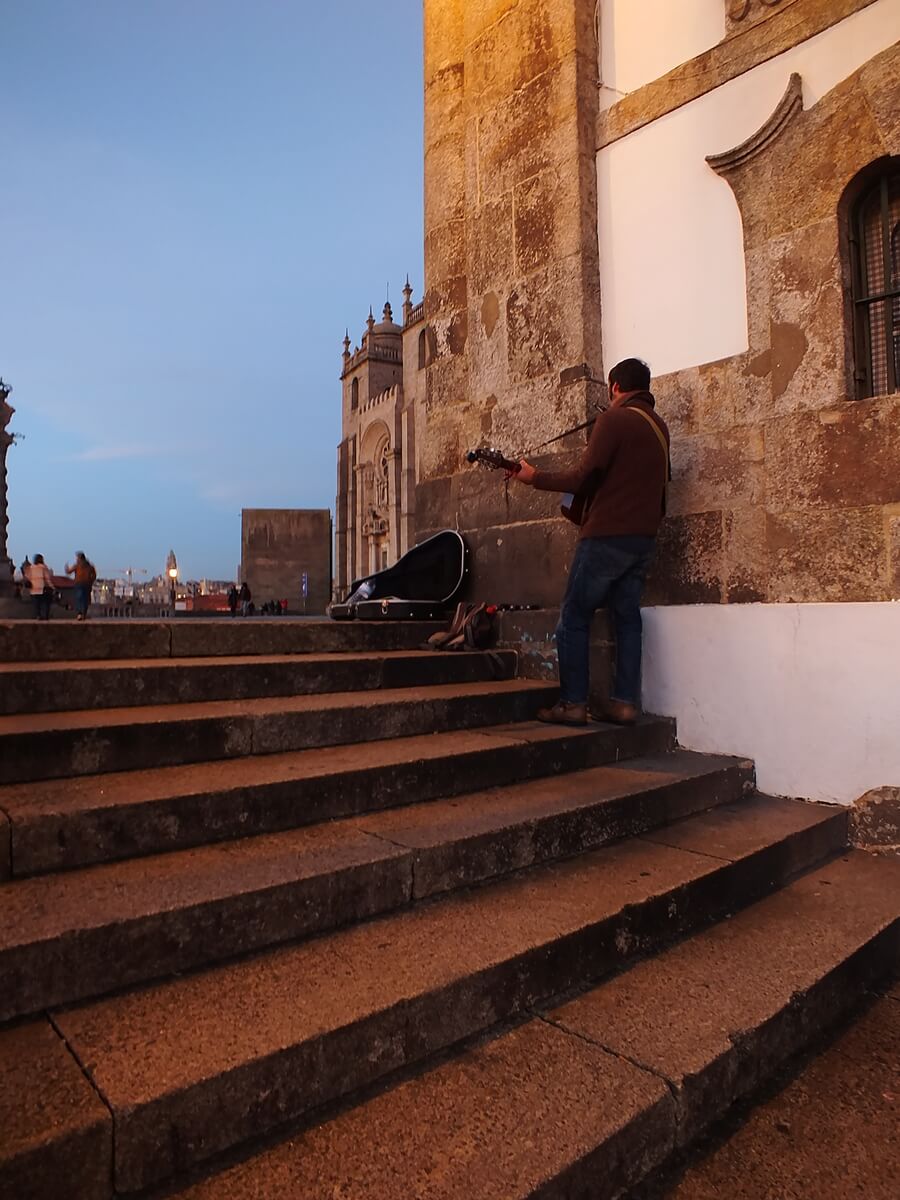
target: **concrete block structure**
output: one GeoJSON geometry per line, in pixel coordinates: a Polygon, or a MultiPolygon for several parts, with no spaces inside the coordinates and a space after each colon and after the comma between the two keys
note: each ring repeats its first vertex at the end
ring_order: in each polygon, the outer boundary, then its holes
{"type": "Polygon", "coordinates": [[[241,579],[247,582],[257,607],[266,602],[287,599],[289,611],[295,613],[324,614],[331,595],[332,583],[332,526],[330,510],[272,509],[243,509],[242,514],[242,552],[241,579]],[[303,596],[303,575],[307,578],[307,597],[303,596]]]}

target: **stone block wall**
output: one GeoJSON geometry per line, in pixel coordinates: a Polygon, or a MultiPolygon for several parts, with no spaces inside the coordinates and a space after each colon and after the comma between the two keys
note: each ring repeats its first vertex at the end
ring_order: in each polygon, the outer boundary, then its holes
{"type": "Polygon", "coordinates": [[[433,342],[418,412],[419,470],[416,505],[419,538],[445,525],[458,525],[474,549],[473,594],[541,604],[558,602],[560,582],[573,540],[552,499],[510,491],[509,503],[501,482],[464,466],[465,451],[474,446],[495,444],[508,453],[524,451],[583,419],[601,396],[599,277],[597,259],[594,131],[597,109],[597,58],[593,0],[479,0],[470,3],[425,0],[425,67],[426,317],[433,342]]]}
{"type": "MultiPolygon", "coordinates": [[[[874,0],[805,0],[734,4],[726,42],[598,114],[595,5],[587,0],[481,0],[469,4],[425,0],[426,313],[433,350],[417,412],[418,478],[416,496],[418,537],[448,525],[460,528],[474,549],[473,597],[545,605],[558,604],[576,532],[558,516],[557,497],[532,493],[462,465],[466,449],[490,443],[515,456],[581,420],[604,399],[597,227],[595,148],[748,71],[872,6],[874,0]]],[[[719,155],[712,165],[732,187],[743,220],[750,344],[743,354],[658,377],[653,388],[673,436],[673,485],[647,604],[850,601],[900,599],[900,396],[854,400],[845,237],[847,189],[867,164],[900,153],[900,51],[895,44],[804,110],[798,93],[743,153],[719,155]]],[[[576,453],[582,442],[573,436],[548,461],[555,464],[576,453]]]]}
{"type": "Polygon", "coordinates": [[[673,434],[671,502],[647,599],[648,603],[874,601],[900,598],[900,394],[855,400],[851,353],[846,242],[847,188],[865,166],[900,152],[900,47],[895,46],[870,62],[805,112],[800,109],[750,159],[718,166],[734,191],[742,215],[747,263],[750,349],[744,354],[659,378],[654,385],[660,410],[673,434]]]}

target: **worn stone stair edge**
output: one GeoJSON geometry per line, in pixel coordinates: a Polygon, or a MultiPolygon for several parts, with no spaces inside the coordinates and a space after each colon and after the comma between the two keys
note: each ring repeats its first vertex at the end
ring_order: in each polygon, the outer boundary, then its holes
{"type": "Polygon", "coordinates": [[[0,622],[0,662],[42,662],[55,659],[210,657],[248,653],[308,653],[312,651],[412,650],[422,643],[432,633],[446,627],[446,622],[365,622],[341,623],[280,618],[272,620],[180,619],[173,621],[94,620],[83,623],[0,622]]]}
{"type": "Polygon", "coordinates": [[[41,879],[15,882],[0,888],[0,1022],[324,932],[463,888],[578,854],[740,798],[752,774],[741,764],[686,755],[672,759],[669,773],[655,785],[625,779],[618,789],[606,777],[614,771],[576,773],[559,782],[572,792],[568,806],[560,805],[542,780],[516,788],[510,804],[509,789],[471,795],[448,803],[434,802],[279,835],[41,879]],[[492,823],[484,816],[497,801],[500,806],[492,823]]]}
{"type": "Polygon", "coordinates": [[[0,783],[6,784],[241,757],[428,733],[437,728],[453,730],[533,719],[539,707],[555,694],[556,688],[526,681],[514,681],[365,693],[364,697],[348,694],[243,701],[230,706],[225,702],[213,702],[208,706],[176,706],[128,710],[100,710],[95,714],[45,714],[46,724],[24,731],[25,718],[0,718],[0,783]],[[179,709],[214,709],[209,715],[179,709]],[[10,723],[18,720],[20,731],[13,732],[10,723]]]}
{"type": "Polygon", "coordinates": [[[896,1086],[900,1047],[900,1004],[879,994],[878,985],[849,1007],[834,1024],[787,1062],[755,1092],[741,1099],[693,1145],[674,1156],[632,1194],[632,1200],[654,1200],[663,1194],[681,1197],[721,1194],[728,1191],[728,1180],[740,1180],[744,1195],[751,1197],[771,1195],[776,1188],[783,1196],[814,1197],[818,1200],[846,1200],[849,1191],[866,1200],[895,1200],[900,1169],[900,1143],[897,1138],[896,1086]]]}
{"type": "MultiPolygon", "coordinates": [[[[602,1200],[624,1196],[712,1126],[737,1101],[749,1097],[859,1004],[862,989],[872,986],[895,965],[900,933],[900,896],[895,897],[893,917],[873,917],[868,927],[848,930],[840,947],[826,948],[801,981],[774,994],[768,1014],[762,1009],[752,1027],[739,1034],[730,1027],[725,1006],[719,1026],[727,1032],[730,1074],[713,1044],[679,1072],[664,1073],[607,1044],[556,1010],[534,1011],[532,1020],[429,1063],[419,1075],[401,1074],[271,1135],[261,1146],[228,1155],[164,1192],[168,1200],[254,1200],[266,1194],[283,1200],[330,1200],[334,1196],[429,1196],[436,1200],[524,1200],[536,1197],[582,1196],[602,1200]]],[[[857,892],[861,884],[877,906],[882,883],[858,853],[827,868],[834,882],[857,892]]],[[[736,922],[764,922],[769,908],[779,904],[791,921],[791,897],[815,884],[808,875],[741,913],[736,922]]],[[[624,972],[583,998],[586,1005],[633,972],[659,972],[676,948],[624,972]]],[[[794,931],[810,943],[817,937],[801,920],[794,931]]],[[[738,976],[746,965],[736,956],[733,965],[738,976]]],[[[691,938],[698,945],[716,931],[691,938]]],[[[781,957],[792,958],[789,942],[781,957]]]]}
{"type": "Polygon", "coordinates": [[[61,1200],[110,1200],[113,1192],[113,1117],[109,1109],[50,1020],[44,1017],[0,1031],[0,1200],[61,1200]]]}
{"type": "Polygon", "coordinates": [[[0,787],[0,809],[8,818],[0,823],[0,878],[27,876],[290,829],[324,820],[354,816],[504,785],[512,778],[541,778],[671,750],[675,740],[673,722],[655,718],[627,728],[598,725],[571,731],[536,725],[391,739],[377,749],[383,760],[371,766],[358,766],[371,742],[360,748],[346,747],[343,756],[358,765],[324,771],[320,762],[322,753],[335,754],[335,748],[169,768],[143,773],[144,796],[135,796],[137,781],[134,773],[0,787]],[[306,755],[315,757],[317,769],[305,777],[294,774],[306,755]],[[468,749],[454,754],[452,741],[463,737],[468,749]],[[200,792],[195,783],[215,778],[200,792]],[[59,804],[42,797],[59,792],[59,804]],[[239,778],[245,767],[251,781],[239,778]],[[181,790],[172,783],[183,778],[181,790]]]}
{"type": "MultiPolygon", "coordinates": [[[[623,964],[756,899],[845,844],[845,824],[832,814],[761,804],[740,819],[739,834],[778,814],[805,829],[805,836],[777,839],[732,861],[637,840],[584,856],[575,863],[526,873],[523,881],[477,890],[478,924],[489,945],[509,937],[480,899],[489,893],[515,917],[517,946],[482,960],[481,944],[462,941],[466,909],[445,900],[422,913],[414,926],[397,926],[396,965],[381,945],[396,918],[389,917],[297,949],[270,952],[261,959],[58,1013],[55,1020],[116,1115],[116,1184],[122,1191],[137,1190],[356,1089],[544,1001],[561,990],[597,980],[623,964]],[[588,914],[584,904],[610,905],[595,889],[616,862],[619,855],[619,887],[638,862],[664,864],[670,879],[614,912],[588,914]],[[409,932],[429,946],[457,945],[471,965],[441,965],[433,984],[422,978],[418,952],[402,945],[409,932]],[[259,1004],[272,988],[297,1002],[315,979],[315,1007],[279,1011],[278,1025],[264,1028],[259,1004]],[[363,987],[344,979],[358,951],[364,947],[378,970],[363,987]],[[191,1008],[199,1003],[205,1015],[202,1046],[191,1049],[177,1029],[199,1031],[191,1008]],[[527,910],[546,932],[526,946],[519,923],[527,910]],[[238,1044],[221,1043],[215,1022],[227,1021],[232,1040],[243,1025],[238,1044]],[[574,910],[559,884],[568,877],[582,898],[574,910]],[[280,1025],[306,1022],[316,1013],[309,1035],[295,1036],[280,1025]],[[405,984],[401,965],[416,961],[416,984],[405,984]],[[150,1019],[156,1041],[145,1042],[140,1031],[150,1019]],[[240,997],[241,1016],[233,1009],[231,996],[240,997]],[[304,981],[299,994],[291,972],[304,981]],[[333,1005],[348,1007],[346,1021],[333,1005]],[[247,1052],[237,1048],[250,1037],[247,1052]],[[464,924],[454,933],[457,915],[464,924]]],[[[722,826],[707,816],[692,819],[698,832],[722,826]]]]}
{"type": "Polygon", "coordinates": [[[514,677],[517,657],[513,651],[499,651],[490,658],[476,651],[450,655],[420,651],[320,655],[244,656],[229,658],[139,660],[124,661],[0,665],[0,716],[245,699],[426,686],[514,677]]]}

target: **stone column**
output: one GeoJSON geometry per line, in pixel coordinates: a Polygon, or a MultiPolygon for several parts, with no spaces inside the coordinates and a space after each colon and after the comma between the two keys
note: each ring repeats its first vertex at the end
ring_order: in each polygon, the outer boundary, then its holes
{"type": "MultiPolygon", "coordinates": [[[[557,497],[513,487],[507,493],[499,476],[475,471],[464,462],[467,449],[492,444],[509,454],[543,443],[581,422],[603,397],[595,124],[598,106],[595,0],[492,0],[491,4],[425,0],[425,311],[432,351],[426,368],[416,494],[417,533],[421,538],[441,527],[459,527],[472,548],[471,598],[556,605],[572,551],[573,531],[559,515],[557,497]]],[[[582,448],[584,440],[559,447],[571,456],[582,448]]]]}
{"type": "MultiPolygon", "coordinates": [[[[14,566],[8,555],[7,542],[8,511],[7,506],[7,474],[6,459],[7,451],[14,439],[7,429],[15,410],[6,400],[12,389],[0,379],[0,614],[14,602],[15,592],[13,581],[14,566]]],[[[17,604],[14,615],[21,615],[17,604]]],[[[2,615],[13,615],[8,612],[2,615]]]]}

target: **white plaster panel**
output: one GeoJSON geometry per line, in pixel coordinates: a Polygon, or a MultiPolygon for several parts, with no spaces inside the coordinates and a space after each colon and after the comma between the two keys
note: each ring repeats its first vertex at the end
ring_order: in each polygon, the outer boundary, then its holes
{"type": "Polygon", "coordinates": [[[648,608],[644,610],[643,700],[645,709],[677,719],[679,744],[693,750],[746,756],[755,760],[760,791],[848,805],[874,787],[900,786],[900,603],[777,605],[710,605],[648,608]]]}
{"type": "Polygon", "coordinates": [[[801,73],[806,109],[866,62],[900,38],[900,0],[878,1],[796,48],[764,64],[598,152],[598,209],[604,357],[607,367],[632,354],[646,359],[657,376],[744,352],[748,346],[745,260],[740,215],[731,188],[704,162],[707,155],[726,151],[754,133],[769,118],[783,95],[792,72],[801,73]]]}
{"type": "Polygon", "coordinates": [[[601,103],[605,108],[620,96],[666,74],[671,69],[703,52],[723,39],[726,29],[724,0],[599,0],[599,23],[601,90],[601,103]]]}

